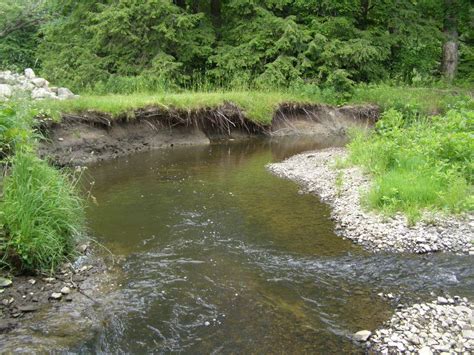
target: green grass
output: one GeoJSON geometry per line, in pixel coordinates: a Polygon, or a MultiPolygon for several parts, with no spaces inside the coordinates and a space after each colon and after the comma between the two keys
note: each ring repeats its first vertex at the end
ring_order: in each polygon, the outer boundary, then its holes
{"type": "Polygon", "coordinates": [[[399,211],[406,214],[410,223],[414,223],[421,218],[424,210],[432,210],[450,213],[457,213],[474,210],[473,186],[474,174],[474,110],[470,109],[472,102],[461,102],[459,106],[442,115],[431,117],[420,117],[416,115],[405,114],[393,109],[386,111],[373,132],[358,132],[349,145],[350,162],[363,167],[374,177],[374,186],[364,198],[369,208],[379,210],[390,216],[399,211]]]}
{"type": "Polygon", "coordinates": [[[74,249],[76,236],[81,234],[84,219],[83,206],[81,200],[76,193],[75,184],[71,178],[52,167],[29,152],[18,152],[12,159],[11,173],[4,180],[1,221],[6,232],[5,258],[10,264],[24,271],[53,271],[73,253],[74,249]]]}
{"type": "Polygon", "coordinates": [[[457,101],[460,96],[467,96],[471,93],[464,89],[444,89],[401,87],[393,87],[385,85],[368,86],[362,85],[356,87],[351,98],[331,90],[322,90],[315,86],[308,85],[282,91],[232,91],[198,92],[193,91],[160,93],[138,93],[123,95],[112,94],[106,95],[96,95],[86,94],[77,99],[64,101],[48,100],[36,104],[39,108],[58,120],[61,113],[74,113],[79,114],[86,111],[97,111],[109,114],[113,118],[123,115],[133,118],[133,110],[151,106],[189,110],[216,107],[227,102],[233,103],[243,110],[248,118],[256,123],[269,124],[275,111],[280,104],[290,102],[295,103],[362,104],[372,103],[378,105],[383,109],[394,107],[402,111],[418,112],[422,114],[430,114],[434,112],[443,112],[453,102],[457,101]]]}
{"type": "Polygon", "coordinates": [[[82,201],[76,190],[76,179],[68,174],[52,167],[47,162],[36,157],[36,139],[38,135],[33,128],[35,111],[28,102],[0,103],[0,162],[2,169],[8,172],[1,183],[0,208],[0,268],[8,268],[26,272],[41,271],[52,272],[69,256],[73,254],[76,238],[82,231],[84,222],[82,201]]]}
{"type": "Polygon", "coordinates": [[[258,123],[269,124],[275,111],[282,102],[318,102],[318,100],[312,100],[292,94],[279,93],[245,92],[231,92],[205,92],[163,93],[154,95],[148,94],[114,95],[94,96],[86,95],[74,100],[60,101],[45,101],[38,104],[39,108],[47,110],[54,117],[58,117],[58,113],[79,113],[91,110],[106,113],[114,117],[125,114],[129,116],[137,109],[152,106],[189,110],[216,107],[227,102],[233,103],[243,110],[248,118],[258,123]]]}

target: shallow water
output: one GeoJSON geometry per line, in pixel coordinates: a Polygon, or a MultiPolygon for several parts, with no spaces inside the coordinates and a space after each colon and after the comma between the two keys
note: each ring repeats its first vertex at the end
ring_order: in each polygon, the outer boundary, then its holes
{"type": "Polygon", "coordinates": [[[264,166],[300,151],[322,147],[314,142],[254,140],[248,142],[161,150],[140,154],[91,166],[88,173],[95,183],[92,192],[98,202],[89,209],[90,226],[97,239],[122,259],[121,286],[112,294],[106,305],[110,317],[90,340],[70,350],[88,352],[271,353],[357,352],[362,351],[348,337],[357,330],[376,328],[393,313],[393,305],[376,295],[380,292],[401,295],[403,303],[430,298],[430,292],[448,291],[453,294],[473,296],[474,274],[467,257],[449,255],[417,256],[382,254],[373,255],[334,234],[329,208],[314,196],[299,193],[297,184],[272,176],[264,166]]]}

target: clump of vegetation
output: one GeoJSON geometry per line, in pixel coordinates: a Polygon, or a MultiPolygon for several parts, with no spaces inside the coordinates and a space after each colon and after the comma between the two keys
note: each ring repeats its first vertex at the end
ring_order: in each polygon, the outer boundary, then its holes
{"type": "Polygon", "coordinates": [[[412,223],[420,218],[423,210],[431,209],[454,213],[474,210],[473,186],[474,164],[474,119],[473,100],[465,102],[461,102],[443,115],[429,117],[406,113],[404,114],[394,109],[387,110],[372,132],[358,133],[349,145],[351,162],[362,166],[374,176],[375,184],[365,197],[368,206],[382,211],[387,214],[393,214],[397,212],[404,212],[412,223]]]}
{"type": "Polygon", "coordinates": [[[1,265],[25,272],[41,271],[52,272],[69,256],[74,252],[75,240],[83,232],[84,224],[83,205],[76,188],[77,180],[74,176],[58,170],[36,156],[32,112],[26,104],[10,104],[0,107],[0,143],[4,159],[3,163],[8,171],[3,182],[3,196],[0,202],[1,211],[0,216],[0,249],[1,265]]]}

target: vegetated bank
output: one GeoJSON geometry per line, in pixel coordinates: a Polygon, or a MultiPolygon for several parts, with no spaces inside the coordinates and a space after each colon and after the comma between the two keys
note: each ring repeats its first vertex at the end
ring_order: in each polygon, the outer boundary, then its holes
{"type": "Polygon", "coordinates": [[[474,209],[472,189],[474,138],[474,115],[472,98],[467,97],[441,115],[427,117],[416,113],[403,113],[393,109],[386,111],[376,125],[374,131],[357,133],[347,149],[335,149],[299,155],[281,163],[269,166],[273,172],[298,181],[333,205],[333,214],[343,235],[374,251],[383,250],[422,253],[447,250],[463,253],[474,253],[473,240],[474,209]]]}
{"type": "Polygon", "coordinates": [[[49,140],[42,144],[40,150],[42,155],[49,156],[59,165],[73,165],[89,163],[94,161],[113,158],[134,152],[172,146],[195,144],[208,144],[215,141],[248,138],[256,136],[311,135],[318,139],[334,139],[344,142],[348,128],[353,126],[366,127],[374,124],[380,114],[376,105],[356,105],[339,107],[320,104],[282,93],[228,92],[230,93],[193,93],[167,94],[152,96],[123,96],[85,97],[65,102],[45,102],[40,104],[45,112],[53,120],[43,120],[42,130],[49,140]]]}
{"type": "MultiPolygon", "coordinates": [[[[37,141],[39,137],[34,117],[38,114],[29,101],[12,101],[0,103],[0,163],[3,173],[0,221],[0,334],[12,331],[20,325],[27,328],[30,320],[35,324],[44,324],[44,313],[49,314],[50,325],[65,319],[60,311],[64,308],[77,309],[89,308],[94,291],[99,283],[99,277],[104,278],[103,272],[105,267],[101,258],[91,256],[86,235],[84,212],[85,205],[78,188],[79,177],[77,172],[56,169],[43,160],[37,157],[37,141]]],[[[25,344],[18,344],[19,348],[25,344]]]]}
{"type": "MultiPolygon", "coordinates": [[[[283,162],[269,165],[269,169],[277,175],[297,181],[309,191],[315,193],[332,206],[332,217],[336,220],[338,233],[360,244],[370,251],[425,253],[440,251],[450,251],[462,254],[474,255],[474,211],[472,182],[474,161],[474,102],[470,96],[457,99],[457,104],[447,106],[443,113],[428,117],[410,109],[404,111],[392,109],[386,110],[371,132],[356,132],[347,148],[334,148],[297,155],[283,162]]],[[[399,304],[395,315],[373,334],[370,330],[363,330],[354,334],[354,339],[362,343],[372,352],[383,352],[394,353],[407,351],[428,354],[453,351],[457,353],[473,351],[474,347],[474,324],[472,320],[473,305],[468,299],[443,295],[433,301],[409,306],[399,304]]]]}

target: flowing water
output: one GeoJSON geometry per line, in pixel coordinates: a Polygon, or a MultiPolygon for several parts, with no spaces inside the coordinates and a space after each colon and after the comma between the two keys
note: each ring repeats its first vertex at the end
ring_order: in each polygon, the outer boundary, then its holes
{"type": "Polygon", "coordinates": [[[329,208],[314,196],[299,193],[297,184],[272,176],[264,166],[303,150],[321,147],[313,142],[252,140],[247,142],[171,149],[139,154],[91,166],[88,174],[96,182],[92,191],[98,203],[89,209],[90,225],[97,239],[121,259],[123,271],[119,277],[119,285],[106,305],[109,319],[90,340],[71,350],[86,352],[181,353],[337,353],[362,351],[349,338],[357,330],[376,328],[393,313],[393,305],[376,294],[380,292],[398,294],[407,302],[430,298],[430,292],[448,291],[454,294],[473,296],[474,274],[467,257],[448,255],[418,256],[369,253],[335,235],[329,208]]]}

